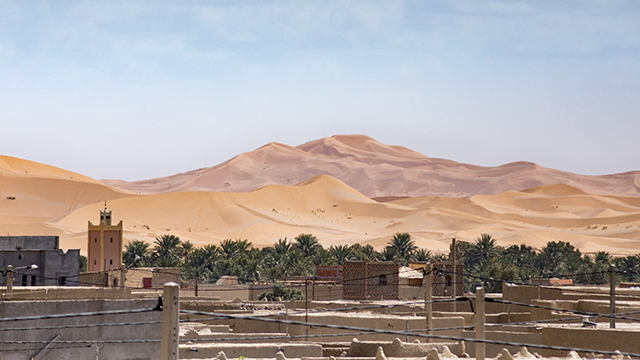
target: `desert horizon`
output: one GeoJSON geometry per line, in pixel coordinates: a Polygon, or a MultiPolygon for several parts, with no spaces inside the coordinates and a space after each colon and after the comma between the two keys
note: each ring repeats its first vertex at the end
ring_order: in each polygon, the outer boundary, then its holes
{"type": "MultiPolygon", "coordinates": [[[[226,170],[231,181],[244,177],[245,188],[255,178],[256,188],[243,192],[193,191],[197,187],[205,188],[203,179],[184,181],[188,173],[198,179],[207,169],[166,177],[154,195],[135,192],[136,183],[129,189],[120,182],[118,189],[91,178],[47,165],[7,156],[0,157],[0,188],[3,192],[0,210],[0,230],[3,235],[59,235],[62,248],[79,248],[85,254],[87,221],[96,223],[105,204],[113,212],[114,222],[123,221],[125,243],[135,239],[150,242],[164,234],[172,234],[199,246],[218,243],[225,239],[246,239],[258,247],[269,246],[283,238],[292,239],[303,232],[315,235],[323,246],[362,244],[371,244],[375,249],[383,248],[395,233],[405,232],[410,234],[418,247],[437,253],[447,252],[452,238],[471,242],[483,233],[491,234],[501,246],[526,244],[540,250],[548,241],[566,241],[586,253],[606,251],[614,255],[626,255],[640,252],[640,197],[618,194],[638,192],[639,174],[635,172],[598,177],[573,176],[566,183],[583,185],[588,189],[600,185],[601,195],[565,183],[545,184],[523,188],[529,181],[509,181],[520,177],[518,167],[481,168],[440,159],[434,160],[406,148],[383,145],[366,136],[356,135],[319,139],[300,146],[306,150],[286,149],[297,155],[297,163],[277,152],[266,152],[274,144],[269,144],[250,153],[243,154],[215,167],[218,181],[226,170]],[[325,173],[335,172],[328,160],[306,179],[293,183],[291,175],[285,185],[264,183],[272,179],[259,171],[251,176],[256,160],[249,163],[239,177],[238,166],[227,166],[232,162],[260,159],[263,165],[283,169],[293,169],[306,162],[318,165],[317,154],[331,155],[335,165],[345,158],[352,159],[340,168],[349,184],[325,173]],[[494,194],[475,194],[471,184],[479,184],[461,175],[460,168],[483,172],[484,189],[505,190],[494,194]],[[439,175],[451,196],[433,195],[432,174],[439,175]],[[441,166],[421,178],[418,170],[429,160],[441,166]],[[404,178],[404,173],[410,173],[405,182],[393,179],[404,178]],[[358,187],[376,196],[365,195],[358,187]],[[415,195],[420,190],[428,194],[415,195]]],[[[531,171],[540,168],[534,164],[526,164],[526,176],[536,184],[555,181],[558,174],[570,176],[558,170],[531,171]]],[[[300,170],[297,176],[308,173],[300,170]]]]}

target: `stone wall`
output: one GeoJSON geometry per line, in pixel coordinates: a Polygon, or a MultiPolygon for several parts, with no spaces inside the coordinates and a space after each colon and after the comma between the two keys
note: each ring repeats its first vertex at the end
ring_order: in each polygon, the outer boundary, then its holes
{"type": "MultiPolygon", "coordinates": [[[[4,342],[2,346],[2,356],[4,360],[26,360],[38,355],[48,342],[57,338],[58,343],[46,353],[46,358],[57,359],[86,359],[98,357],[105,360],[112,359],[159,359],[162,311],[152,311],[140,313],[110,314],[95,316],[82,316],[16,321],[0,321],[0,325],[5,329],[12,328],[36,327],[36,329],[25,331],[0,331],[0,340],[4,342]],[[138,322],[148,322],[157,321],[153,324],[132,324],[138,322]],[[135,342],[127,343],[128,340],[145,341],[150,342],[135,342]],[[12,341],[23,341],[23,343],[6,343],[12,341]],[[107,326],[107,324],[124,324],[116,326],[107,326]],[[65,328],[59,326],[70,326],[65,328]]],[[[153,309],[157,304],[157,300],[67,300],[63,301],[5,301],[0,303],[0,319],[30,316],[37,316],[84,313],[89,312],[102,312],[116,310],[153,309]]]]}

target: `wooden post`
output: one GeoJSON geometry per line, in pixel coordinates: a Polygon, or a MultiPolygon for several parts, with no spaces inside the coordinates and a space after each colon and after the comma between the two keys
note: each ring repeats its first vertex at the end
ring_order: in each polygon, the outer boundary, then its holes
{"type": "Polygon", "coordinates": [[[455,301],[452,301],[452,306],[453,312],[456,312],[457,310],[455,298],[456,298],[457,277],[456,270],[456,266],[455,266],[457,261],[456,254],[456,240],[454,237],[452,240],[452,254],[451,265],[452,293],[452,297],[455,301]]]}
{"type": "Polygon", "coordinates": [[[7,266],[6,275],[6,298],[8,299],[12,299],[13,295],[13,265],[9,265],[7,266]]]}
{"type": "Polygon", "coordinates": [[[178,347],[179,325],[179,285],[172,282],[164,284],[162,322],[161,345],[161,360],[178,360],[178,347]]]}
{"type": "Polygon", "coordinates": [[[308,341],[308,325],[307,326],[306,324],[308,324],[308,278],[306,276],[305,279],[305,333],[306,337],[306,341],[308,341]]]}
{"type": "Polygon", "coordinates": [[[122,264],[121,266],[120,283],[121,283],[123,299],[126,298],[126,293],[127,295],[126,288],[126,268],[125,264],[122,264]]]}
{"type": "MultiPolygon", "coordinates": [[[[432,298],[432,267],[430,263],[427,263],[425,266],[425,302],[426,326],[426,335],[433,335],[432,303],[431,304],[432,298]]],[[[426,343],[432,342],[432,338],[428,337],[426,339],[426,343]]]]}
{"type": "MultiPolygon", "coordinates": [[[[477,287],[476,290],[476,340],[485,340],[485,312],[484,289],[481,287],[477,287]]],[[[476,352],[476,360],[485,360],[486,348],[486,344],[483,342],[476,342],[475,348],[476,352]]]]}
{"type": "Polygon", "coordinates": [[[613,328],[612,329],[616,327],[615,322],[615,270],[615,266],[611,263],[609,268],[610,282],[610,328],[613,328]]]}

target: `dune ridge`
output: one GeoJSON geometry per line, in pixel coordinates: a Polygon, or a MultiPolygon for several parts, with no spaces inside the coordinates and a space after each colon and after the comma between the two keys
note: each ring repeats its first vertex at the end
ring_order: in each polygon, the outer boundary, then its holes
{"type": "Polygon", "coordinates": [[[336,135],[304,143],[296,147],[275,143],[269,143],[255,150],[241,154],[221,164],[171,176],[131,182],[119,180],[102,180],[105,184],[122,189],[147,194],[188,191],[246,192],[267,185],[293,185],[317,175],[329,175],[339,179],[368,197],[410,197],[432,195],[451,197],[467,197],[480,194],[492,195],[511,190],[524,190],[542,185],[565,184],[594,194],[640,196],[640,171],[598,176],[581,175],[542,167],[531,162],[516,162],[494,167],[484,167],[435,158],[431,158],[401,146],[385,145],[365,135],[336,135]]]}
{"type": "MultiPolygon", "coordinates": [[[[62,248],[80,248],[85,254],[87,221],[97,222],[106,200],[115,220],[124,222],[125,241],[136,239],[152,242],[160,234],[174,234],[197,245],[215,244],[224,239],[247,239],[257,246],[271,245],[280,238],[292,238],[302,233],[314,233],[325,247],[332,245],[370,244],[377,248],[384,247],[396,232],[408,232],[420,247],[436,252],[447,252],[452,237],[468,242],[484,233],[492,234],[500,245],[525,244],[541,249],[548,241],[568,241],[584,252],[608,251],[619,255],[640,253],[640,196],[595,194],[567,184],[540,185],[522,190],[510,190],[495,194],[479,194],[467,197],[425,196],[388,198],[377,202],[338,178],[320,174],[291,185],[267,185],[245,192],[185,191],[143,195],[112,188],[92,179],[57,168],[20,159],[0,157],[0,233],[14,235],[60,235],[62,248]]],[[[418,162],[424,161],[419,154],[396,147],[386,147],[379,150],[387,160],[411,158],[418,162]]],[[[332,148],[319,141],[301,149],[283,146],[287,152],[333,152],[332,148]]],[[[352,157],[366,157],[374,143],[363,139],[352,157]]],[[[263,148],[261,152],[268,164],[274,153],[268,150],[277,145],[272,144],[263,148]]],[[[536,166],[524,163],[516,166],[535,170],[536,166]]],[[[505,168],[487,171],[505,172],[505,168]]],[[[254,165],[254,160],[240,159],[254,165]]]]}

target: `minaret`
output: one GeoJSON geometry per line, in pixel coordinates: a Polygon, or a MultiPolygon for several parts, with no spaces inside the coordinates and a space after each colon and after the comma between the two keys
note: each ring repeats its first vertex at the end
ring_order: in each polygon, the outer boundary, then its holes
{"type": "Polygon", "coordinates": [[[105,200],[105,207],[104,211],[100,211],[100,221],[99,225],[93,225],[90,220],[88,223],[88,272],[97,272],[117,269],[121,269],[123,248],[123,224],[121,220],[117,225],[112,225],[112,212],[107,209],[107,205],[105,200]]]}

